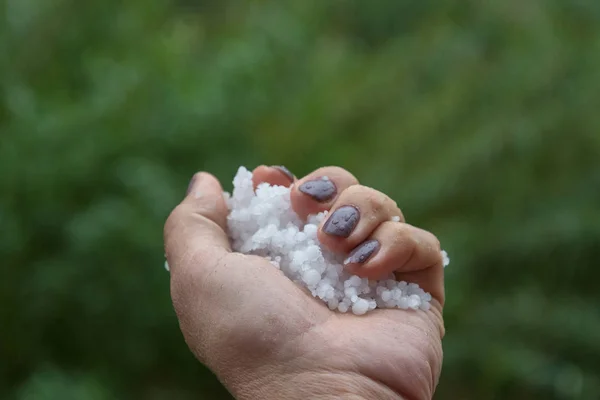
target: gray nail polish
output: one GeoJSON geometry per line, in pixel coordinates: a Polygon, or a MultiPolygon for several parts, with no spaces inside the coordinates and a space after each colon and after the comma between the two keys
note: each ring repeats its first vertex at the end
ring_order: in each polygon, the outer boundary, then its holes
{"type": "Polygon", "coordinates": [[[347,259],[344,261],[344,265],[357,263],[362,264],[366,262],[380,247],[380,244],[378,240],[369,240],[364,242],[353,250],[349,255],[347,259]]]}
{"type": "Polygon", "coordinates": [[[337,189],[334,183],[330,179],[322,178],[321,179],[308,181],[299,186],[298,188],[301,192],[310,196],[314,199],[319,202],[325,202],[332,199],[337,193],[337,189]]]}
{"type": "Polygon", "coordinates": [[[355,206],[342,206],[333,212],[323,226],[323,231],[327,234],[346,238],[350,236],[350,235],[357,225],[360,218],[360,212],[355,206]]]}
{"type": "Polygon", "coordinates": [[[284,166],[273,166],[271,167],[277,169],[281,172],[292,182],[294,182],[295,178],[294,174],[293,174],[284,166]]]}

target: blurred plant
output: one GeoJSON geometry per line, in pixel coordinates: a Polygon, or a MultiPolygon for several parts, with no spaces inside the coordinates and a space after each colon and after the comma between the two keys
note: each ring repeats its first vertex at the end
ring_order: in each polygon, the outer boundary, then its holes
{"type": "Polygon", "coordinates": [[[426,1],[239,2],[227,1],[6,0],[6,15],[0,26],[2,101],[0,105],[0,217],[3,278],[0,282],[0,391],[2,397],[27,398],[226,398],[225,390],[188,354],[169,302],[168,277],[162,268],[162,224],[196,170],[211,170],[227,184],[239,165],[285,164],[299,176],[327,163],[349,168],[365,183],[395,196],[410,222],[436,232],[453,260],[447,272],[446,359],[438,399],[595,399],[600,397],[599,296],[596,286],[600,241],[600,118],[596,110],[600,97],[600,3],[581,1],[478,2],[426,1]]]}

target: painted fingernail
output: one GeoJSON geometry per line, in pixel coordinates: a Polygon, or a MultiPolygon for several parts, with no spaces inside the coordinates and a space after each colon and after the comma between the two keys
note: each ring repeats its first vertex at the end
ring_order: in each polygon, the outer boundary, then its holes
{"type": "Polygon", "coordinates": [[[272,168],[274,168],[278,170],[284,174],[291,182],[294,182],[295,178],[294,174],[293,174],[284,166],[272,166],[272,168]]]}
{"type": "Polygon", "coordinates": [[[371,256],[375,254],[380,247],[379,241],[372,239],[364,242],[353,250],[349,255],[344,262],[344,265],[353,264],[362,264],[366,262],[371,256]]]}
{"type": "Polygon", "coordinates": [[[196,175],[194,175],[190,181],[188,186],[186,194],[189,195],[194,185],[196,179],[196,175]]]}
{"type": "Polygon", "coordinates": [[[323,231],[327,234],[346,238],[350,236],[350,235],[357,225],[360,218],[360,212],[355,206],[342,206],[333,212],[323,226],[323,231]]]}
{"type": "Polygon", "coordinates": [[[337,193],[337,189],[334,183],[327,177],[320,178],[322,179],[308,181],[299,186],[298,188],[301,192],[310,196],[314,199],[319,202],[325,202],[333,198],[337,193]]]}

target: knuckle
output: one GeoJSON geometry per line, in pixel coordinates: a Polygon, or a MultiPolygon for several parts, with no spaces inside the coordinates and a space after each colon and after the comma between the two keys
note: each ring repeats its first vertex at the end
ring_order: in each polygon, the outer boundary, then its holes
{"type": "Polygon", "coordinates": [[[357,182],[357,180],[354,175],[345,169],[338,166],[326,166],[316,171],[320,174],[323,174],[335,176],[348,178],[349,180],[357,182]]]}
{"type": "Polygon", "coordinates": [[[384,208],[385,199],[385,195],[373,189],[369,188],[365,188],[364,193],[364,198],[368,206],[375,211],[379,211],[384,208]]]}
{"type": "Polygon", "coordinates": [[[430,266],[441,264],[443,263],[443,257],[441,251],[441,247],[439,239],[431,232],[419,229],[414,236],[415,246],[417,246],[416,250],[419,252],[424,262],[425,262],[430,266]]]}
{"type": "Polygon", "coordinates": [[[409,233],[407,233],[404,237],[404,241],[405,245],[411,252],[413,254],[418,251],[419,247],[419,242],[417,238],[413,235],[409,233]]]}
{"type": "Polygon", "coordinates": [[[418,250],[419,246],[419,241],[417,237],[413,233],[410,229],[407,228],[404,233],[404,240],[405,246],[411,250],[411,252],[415,252],[418,250]]]}
{"type": "Polygon", "coordinates": [[[377,213],[383,210],[390,199],[384,194],[372,188],[361,185],[354,185],[349,187],[348,187],[344,193],[344,200],[350,201],[362,204],[373,212],[377,213]]]}
{"type": "Polygon", "coordinates": [[[171,273],[173,275],[175,265],[180,263],[182,256],[182,249],[186,249],[185,241],[182,241],[182,232],[185,232],[186,224],[189,220],[191,213],[188,207],[184,204],[180,204],[172,210],[165,222],[163,230],[163,238],[165,250],[165,254],[172,270],[171,273]]]}
{"type": "Polygon", "coordinates": [[[164,226],[164,235],[166,239],[179,227],[184,216],[188,214],[186,208],[181,203],[172,210],[167,219],[164,226]]]}
{"type": "Polygon", "coordinates": [[[403,224],[396,224],[388,223],[392,236],[393,245],[398,246],[402,246],[409,247],[417,245],[413,238],[407,225],[403,224]]]}
{"type": "Polygon", "coordinates": [[[424,243],[428,249],[435,251],[436,251],[440,254],[440,258],[441,260],[441,245],[439,239],[432,233],[428,231],[424,230],[420,230],[421,232],[424,243]]]}
{"type": "Polygon", "coordinates": [[[352,199],[356,199],[359,198],[364,195],[364,191],[365,187],[361,185],[352,185],[345,189],[341,197],[348,200],[352,199]]]}
{"type": "Polygon", "coordinates": [[[367,202],[369,207],[377,214],[388,213],[392,211],[395,207],[395,203],[390,197],[383,193],[372,188],[368,188],[366,195],[367,202]]]}
{"type": "Polygon", "coordinates": [[[441,251],[441,244],[438,238],[433,233],[427,232],[427,234],[429,238],[430,243],[433,245],[434,249],[439,251],[440,253],[441,251]]]}
{"type": "Polygon", "coordinates": [[[177,222],[177,218],[174,214],[176,210],[173,210],[168,217],[164,225],[163,232],[164,240],[167,241],[171,235],[171,234],[176,228],[177,222]]]}

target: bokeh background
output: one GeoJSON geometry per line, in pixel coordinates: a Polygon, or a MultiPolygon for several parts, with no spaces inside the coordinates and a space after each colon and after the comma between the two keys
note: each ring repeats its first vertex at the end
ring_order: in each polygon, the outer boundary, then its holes
{"type": "Polygon", "coordinates": [[[163,268],[162,227],[169,212],[182,199],[189,179],[196,170],[211,171],[229,188],[239,165],[284,164],[299,177],[323,165],[341,165],[366,183],[395,197],[410,222],[436,233],[453,261],[447,271],[445,364],[436,399],[600,399],[600,379],[600,2],[596,0],[411,1],[395,0],[352,1],[114,0],[4,0],[1,25],[0,180],[0,398],[17,400],[228,399],[217,380],[191,356],[183,341],[169,300],[168,275],[163,268]]]}

